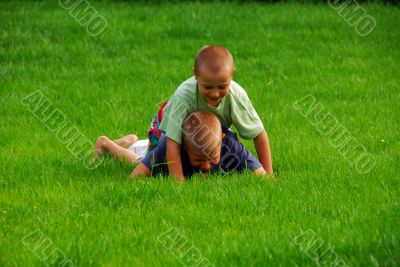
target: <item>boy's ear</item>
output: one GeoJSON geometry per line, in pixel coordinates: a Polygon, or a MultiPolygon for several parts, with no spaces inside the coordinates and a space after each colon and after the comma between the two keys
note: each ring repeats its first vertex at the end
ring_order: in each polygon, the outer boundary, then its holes
{"type": "Polygon", "coordinates": [[[197,80],[198,76],[198,74],[195,67],[193,67],[193,73],[196,80],[197,80]]]}

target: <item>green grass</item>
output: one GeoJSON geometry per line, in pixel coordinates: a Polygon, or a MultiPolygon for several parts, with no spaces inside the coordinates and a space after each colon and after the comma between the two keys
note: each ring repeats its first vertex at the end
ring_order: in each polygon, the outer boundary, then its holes
{"type": "MultiPolygon", "coordinates": [[[[48,2],[0,2],[0,68],[1,159],[0,182],[0,266],[43,266],[44,245],[33,248],[41,238],[46,238],[77,266],[184,266],[175,255],[184,252],[177,248],[170,250],[158,242],[158,237],[173,227],[216,266],[316,266],[311,257],[315,251],[305,252],[295,239],[300,233],[310,230],[315,236],[314,241],[319,238],[325,247],[331,247],[337,257],[352,266],[397,266],[400,261],[399,149],[400,57],[400,10],[394,7],[365,5],[366,12],[377,20],[376,28],[369,36],[361,37],[328,5],[284,5],[200,3],[149,5],[89,1],[108,22],[108,28],[99,37],[92,37],[56,1],[48,2]],[[204,180],[198,177],[180,186],[171,179],[128,180],[131,166],[108,159],[96,170],[88,171],[51,132],[44,127],[20,101],[27,95],[40,89],[90,141],[103,134],[115,138],[133,131],[143,138],[160,101],[170,96],[181,82],[190,76],[194,55],[199,48],[212,42],[227,46],[235,56],[236,80],[246,89],[270,136],[276,181],[264,180],[247,174],[215,177],[204,180]],[[293,102],[311,93],[376,159],[376,167],[366,174],[360,174],[329,144],[329,140],[293,108],[293,102]],[[40,239],[23,238],[38,229],[40,239]]],[[[244,144],[255,153],[251,140],[244,144]]],[[[55,261],[48,259],[45,263],[55,266],[55,261]]],[[[322,265],[329,266],[326,256],[322,265]]]]}

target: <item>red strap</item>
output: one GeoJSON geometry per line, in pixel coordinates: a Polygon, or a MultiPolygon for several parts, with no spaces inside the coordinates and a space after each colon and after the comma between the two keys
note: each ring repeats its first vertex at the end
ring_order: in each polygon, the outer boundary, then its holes
{"type": "Polygon", "coordinates": [[[166,106],[168,102],[167,100],[167,102],[163,103],[161,107],[160,108],[158,115],[158,120],[160,124],[162,121],[164,111],[166,106]]]}

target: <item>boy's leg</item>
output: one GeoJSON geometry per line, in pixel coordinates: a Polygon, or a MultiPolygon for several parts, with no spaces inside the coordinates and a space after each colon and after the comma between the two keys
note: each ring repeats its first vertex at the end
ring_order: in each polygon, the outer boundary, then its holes
{"type": "Polygon", "coordinates": [[[138,138],[137,136],[133,134],[130,134],[128,135],[116,140],[114,140],[114,143],[124,148],[128,148],[134,143],[138,140],[138,138]]]}
{"type": "Polygon", "coordinates": [[[121,160],[125,160],[129,163],[133,163],[137,158],[137,154],[132,151],[123,147],[118,145],[107,137],[106,136],[102,136],[98,138],[96,142],[94,156],[97,157],[104,151],[106,151],[115,157],[116,159],[121,160]]]}

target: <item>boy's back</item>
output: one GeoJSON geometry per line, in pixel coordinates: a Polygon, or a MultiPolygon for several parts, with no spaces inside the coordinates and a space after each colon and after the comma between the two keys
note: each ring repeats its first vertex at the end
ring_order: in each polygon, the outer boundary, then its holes
{"type": "MultiPolygon", "coordinates": [[[[255,171],[262,166],[260,162],[240,143],[236,136],[236,134],[229,130],[225,130],[220,152],[221,158],[219,164],[213,165],[210,171],[214,173],[221,172],[219,171],[226,172],[236,171],[240,172],[246,170],[255,171]]],[[[152,176],[161,175],[168,175],[168,164],[166,158],[166,139],[164,136],[160,141],[159,145],[147,155],[141,162],[150,170],[152,176]]],[[[181,151],[181,156],[183,172],[185,177],[194,175],[193,174],[201,171],[200,169],[193,167],[190,163],[186,150],[182,148],[181,151]]]]}

